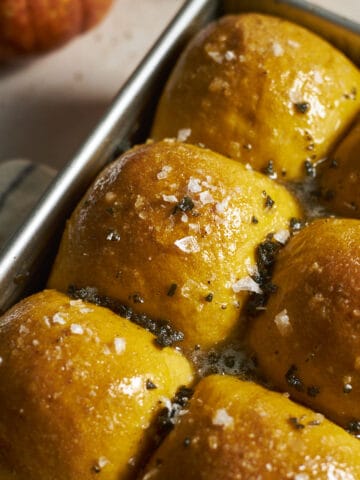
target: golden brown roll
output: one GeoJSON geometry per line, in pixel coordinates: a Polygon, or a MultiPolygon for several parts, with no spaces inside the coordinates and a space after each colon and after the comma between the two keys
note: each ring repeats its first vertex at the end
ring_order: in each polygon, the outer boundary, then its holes
{"type": "Polygon", "coordinates": [[[140,480],[164,480],[203,479],[210,480],[259,479],[326,480],[330,478],[356,480],[360,475],[360,445],[358,440],[327,420],[322,416],[292,402],[283,395],[269,391],[253,383],[241,381],[229,376],[210,376],[202,380],[197,386],[187,414],[181,417],[178,423],[153,456],[140,480]]]}
{"type": "Polygon", "coordinates": [[[289,393],[295,399],[323,413],[336,422],[360,434],[360,221],[347,219],[328,219],[315,221],[290,240],[278,257],[272,282],[278,286],[277,292],[271,295],[265,312],[252,321],[249,335],[251,348],[255,353],[260,367],[266,378],[278,388],[289,393]]]}
{"type": "Polygon", "coordinates": [[[358,122],[351,130],[328,160],[321,165],[320,183],[322,192],[322,199],[324,204],[328,209],[337,214],[342,216],[356,218],[360,218],[360,191],[359,187],[360,181],[360,122],[358,122]]]}
{"type": "Polygon", "coordinates": [[[241,309],[250,291],[260,292],[260,286],[251,278],[255,273],[255,249],[269,232],[277,232],[282,239],[287,238],[290,218],[300,216],[301,212],[295,200],[285,188],[273,182],[265,176],[247,169],[239,163],[198,147],[169,141],[145,145],[128,152],[102,172],[78,206],[67,225],[49,283],[52,288],[67,291],[69,287],[95,287],[100,295],[118,300],[138,313],[144,313],[154,319],[168,320],[173,327],[186,335],[182,345],[193,348],[198,343],[205,349],[227,338],[238,326],[241,309]]]}
{"type": "Polygon", "coordinates": [[[175,393],[179,386],[192,381],[192,370],[185,358],[175,350],[168,348],[161,350],[155,345],[153,335],[104,308],[78,300],[74,300],[54,291],[44,291],[28,298],[16,305],[0,319],[0,478],[20,480],[83,480],[96,478],[114,480],[134,478],[139,462],[150,446],[153,433],[150,426],[156,414],[175,393]]]}
{"type": "Polygon", "coordinates": [[[354,118],[360,107],[360,73],[353,64],[332,46],[314,34],[297,25],[282,19],[251,13],[234,16],[227,16],[210,25],[193,39],[181,56],[168,81],[159,104],[152,131],[152,137],[157,140],[167,137],[177,137],[191,143],[202,143],[207,147],[252,166],[256,169],[274,171],[279,178],[296,179],[303,177],[307,173],[312,174],[312,165],[327,155],[354,118]]]}

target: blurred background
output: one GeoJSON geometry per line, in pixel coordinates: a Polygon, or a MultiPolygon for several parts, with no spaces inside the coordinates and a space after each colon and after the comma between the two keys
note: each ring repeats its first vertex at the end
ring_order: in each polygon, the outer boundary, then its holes
{"type": "MultiPolygon", "coordinates": [[[[93,30],[77,38],[63,47],[48,54],[27,60],[16,61],[5,67],[0,67],[0,162],[13,158],[23,158],[49,165],[58,169],[70,159],[101,117],[116,93],[125,81],[185,0],[114,0],[114,5],[110,13],[102,23],[93,30]]],[[[313,2],[360,22],[360,0],[313,0],[313,2]]]]}

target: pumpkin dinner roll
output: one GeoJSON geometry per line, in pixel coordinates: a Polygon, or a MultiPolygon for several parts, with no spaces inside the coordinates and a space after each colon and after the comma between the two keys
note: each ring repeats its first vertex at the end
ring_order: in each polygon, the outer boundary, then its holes
{"type": "Polygon", "coordinates": [[[360,218],[360,191],[359,187],[360,181],[360,120],[350,131],[327,161],[321,165],[320,177],[320,181],[323,203],[328,209],[337,214],[345,217],[360,218]]]}
{"type": "Polygon", "coordinates": [[[290,218],[302,215],[297,202],[287,190],[261,174],[248,170],[241,164],[204,149],[176,142],[165,141],[141,146],[126,153],[102,172],[76,209],[67,225],[49,282],[50,286],[64,291],[94,288],[99,296],[115,299],[139,314],[145,314],[155,320],[167,320],[175,330],[184,334],[183,345],[192,349],[197,343],[205,349],[227,338],[238,328],[240,311],[250,291],[260,292],[260,286],[251,278],[256,275],[255,252],[257,245],[272,231],[283,241],[287,239],[290,218]]]}
{"type": "Polygon", "coordinates": [[[63,294],[49,290],[34,295],[17,304],[0,319],[0,478],[20,480],[83,480],[97,478],[109,480],[133,479],[143,455],[147,454],[155,435],[153,423],[157,414],[181,386],[192,382],[192,370],[186,359],[172,348],[159,349],[154,343],[153,335],[104,308],[78,300],[72,300],[63,294]]]}
{"type": "Polygon", "coordinates": [[[358,441],[339,427],[327,420],[322,416],[292,402],[281,394],[269,391],[258,385],[228,376],[214,376],[205,377],[197,386],[194,397],[190,400],[189,412],[180,418],[178,423],[153,456],[145,471],[139,478],[143,480],[167,480],[200,479],[213,480],[256,479],[327,480],[331,478],[353,480],[358,479],[360,475],[360,445],[358,441]]]}
{"type": "Polygon", "coordinates": [[[360,72],[345,56],[321,38],[299,26],[283,19],[253,13],[224,17],[208,26],[192,40],[181,56],[168,81],[159,104],[152,131],[152,137],[157,140],[167,137],[177,137],[191,143],[200,143],[211,149],[250,165],[257,170],[267,170],[279,178],[298,179],[307,174],[313,174],[313,165],[327,155],[354,118],[360,107],[360,72]]]}
{"type": "Polygon", "coordinates": [[[289,392],[292,398],[308,405],[356,434],[360,433],[360,221],[347,219],[327,219],[315,221],[291,239],[278,256],[272,281],[279,288],[271,295],[265,311],[251,322],[249,337],[251,347],[256,356],[259,367],[268,381],[281,390],[289,392]]]}

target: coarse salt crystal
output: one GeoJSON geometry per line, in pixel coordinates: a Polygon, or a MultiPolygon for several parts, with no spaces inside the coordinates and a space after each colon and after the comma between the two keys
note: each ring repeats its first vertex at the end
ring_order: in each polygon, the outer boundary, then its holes
{"type": "Polygon", "coordinates": [[[219,52],[213,51],[209,51],[208,54],[216,63],[221,64],[223,61],[223,55],[219,52]]]}
{"type": "Polygon", "coordinates": [[[71,333],[81,335],[84,333],[83,327],[81,325],[74,323],[72,325],[71,323],[70,329],[71,333]]]}
{"type": "Polygon", "coordinates": [[[230,197],[227,197],[222,200],[222,201],[217,203],[216,206],[216,211],[219,213],[224,213],[225,211],[228,207],[230,199],[230,197]]]}
{"type": "Polygon", "coordinates": [[[284,50],[282,46],[277,42],[273,42],[272,47],[272,49],[274,56],[279,57],[277,56],[282,56],[284,54],[284,50]]]}
{"type": "Polygon", "coordinates": [[[103,354],[105,355],[109,355],[111,354],[111,350],[110,349],[106,344],[103,348],[103,354]]]}
{"type": "Polygon", "coordinates": [[[230,416],[224,407],[223,409],[218,409],[212,419],[213,426],[214,425],[221,426],[225,428],[228,428],[233,426],[234,425],[234,421],[233,417],[230,416]]]}
{"type": "Polygon", "coordinates": [[[125,339],[118,337],[117,336],[114,340],[114,346],[116,354],[120,355],[121,354],[126,350],[126,343],[125,339]]]}
{"type": "Polygon", "coordinates": [[[172,167],[167,165],[166,165],[164,166],[163,166],[161,171],[157,173],[157,177],[159,180],[167,178],[169,173],[172,171],[172,167]]]}
{"type": "Polygon", "coordinates": [[[19,329],[19,333],[22,334],[28,334],[30,330],[29,329],[29,328],[24,325],[21,325],[19,329]]]}
{"type": "Polygon", "coordinates": [[[191,176],[187,186],[189,192],[196,193],[201,192],[202,188],[200,184],[200,179],[195,178],[191,176]]]}
{"type": "Polygon", "coordinates": [[[55,313],[52,318],[52,322],[55,324],[65,325],[66,324],[66,320],[64,315],[60,313],[55,313]]]}
{"type": "Polygon", "coordinates": [[[308,474],[304,473],[300,473],[295,475],[294,480],[309,480],[309,478],[310,478],[308,474]]]}
{"type": "Polygon", "coordinates": [[[236,53],[235,55],[234,51],[228,50],[230,51],[226,51],[225,55],[225,59],[228,61],[234,60],[236,57],[236,53]]]}
{"type": "Polygon", "coordinates": [[[97,461],[97,463],[98,467],[102,469],[103,468],[109,463],[109,461],[105,456],[101,456],[97,461]]]}
{"type": "Polygon", "coordinates": [[[253,264],[249,256],[245,260],[245,264],[247,272],[248,272],[249,276],[253,277],[254,276],[259,276],[259,272],[258,267],[256,264],[253,264]]]}
{"type": "Polygon", "coordinates": [[[85,306],[79,309],[80,313],[85,314],[93,312],[93,309],[92,309],[88,307],[85,306]]]}
{"type": "Polygon", "coordinates": [[[186,213],[183,213],[181,217],[181,221],[185,223],[189,222],[188,221],[188,215],[187,217],[186,213]]]}
{"type": "Polygon", "coordinates": [[[83,305],[83,300],[79,299],[75,299],[77,300],[70,300],[69,304],[71,305],[69,306],[79,307],[83,305]]]}
{"type": "Polygon", "coordinates": [[[188,225],[189,229],[194,231],[196,233],[200,233],[200,224],[198,223],[189,223],[188,225]]]}
{"type": "Polygon", "coordinates": [[[280,243],[284,245],[289,239],[290,237],[290,233],[288,230],[284,229],[279,231],[274,234],[273,238],[280,243]]]}
{"type": "Polygon", "coordinates": [[[121,238],[119,233],[115,230],[111,230],[108,234],[107,233],[106,240],[113,241],[120,241],[121,238]]]}
{"type": "Polygon", "coordinates": [[[167,397],[163,396],[160,396],[159,400],[165,407],[166,408],[170,411],[172,410],[172,404],[171,400],[167,397]]]}
{"type": "Polygon", "coordinates": [[[279,332],[282,336],[286,336],[292,332],[292,328],[286,308],[279,313],[275,316],[274,321],[279,331],[279,332]]]}
{"type": "Polygon", "coordinates": [[[263,293],[258,283],[257,283],[249,276],[247,276],[241,279],[240,279],[232,284],[232,289],[234,293],[237,293],[241,291],[247,291],[259,294],[263,293]]]}
{"type": "Polygon", "coordinates": [[[139,195],[138,194],[134,205],[136,209],[142,208],[144,205],[145,204],[145,200],[143,196],[139,195]]]}
{"type": "Polygon", "coordinates": [[[294,48],[299,48],[300,46],[301,45],[297,42],[293,40],[289,39],[287,42],[289,46],[293,47],[294,48]]]}
{"type": "Polygon", "coordinates": [[[203,191],[205,192],[201,192],[199,196],[200,202],[205,205],[210,203],[214,203],[214,199],[210,192],[208,191],[203,191]]]}
{"type": "Polygon", "coordinates": [[[189,128],[182,128],[184,129],[179,129],[177,135],[177,140],[180,142],[184,142],[188,139],[191,134],[191,129],[189,128]]]}
{"type": "Polygon", "coordinates": [[[321,84],[323,83],[323,78],[321,74],[318,70],[314,70],[313,75],[314,75],[314,79],[316,83],[321,84]]]}
{"type": "Polygon", "coordinates": [[[165,202],[174,203],[178,202],[178,200],[176,196],[174,195],[167,195],[163,194],[162,197],[165,202]]]}
{"type": "Polygon", "coordinates": [[[4,358],[0,357],[0,365],[2,365],[3,361],[3,359],[4,358]]]}
{"type": "Polygon", "coordinates": [[[198,243],[196,238],[193,236],[187,236],[175,241],[174,244],[181,250],[186,253],[195,253],[200,251],[200,247],[198,243]]]}

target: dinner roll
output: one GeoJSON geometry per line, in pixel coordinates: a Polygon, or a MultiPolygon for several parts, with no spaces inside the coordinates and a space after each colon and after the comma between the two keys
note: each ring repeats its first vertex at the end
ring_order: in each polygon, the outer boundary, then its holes
{"type": "Polygon", "coordinates": [[[345,217],[360,218],[360,191],[359,187],[360,181],[360,122],[358,122],[343,140],[335,151],[326,162],[321,165],[320,183],[322,192],[322,200],[324,204],[328,209],[337,214],[345,217]]]}
{"type": "Polygon", "coordinates": [[[192,368],[179,352],[169,348],[161,350],[155,345],[153,335],[106,309],[78,300],[73,300],[55,291],[44,291],[28,298],[16,305],[0,319],[0,478],[20,480],[84,480],[96,478],[110,480],[134,479],[139,462],[152,444],[154,432],[151,426],[157,413],[180,386],[192,382],[192,368]]]}
{"type": "Polygon", "coordinates": [[[266,310],[250,324],[249,342],[256,355],[259,367],[269,381],[279,389],[289,392],[293,398],[323,413],[336,422],[356,433],[360,432],[360,221],[347,219],[330,219],[316,220],[291,239],[278,256],[272,281],[279,289],[270,297],[266,310]]]}
{"type": "Polygon", "coordinates": [[[260,292],[260,286],[251,278],[256,274],[255,251],[258,244],[271,232],[279,233],[282,238],[287,238],[290,218],[301,216],[301,211],[296,201],[284,187],[273,182],[264,175],[248,170],[241,164],[204,149],[176,142],[166,141],[141,146],[126,153],[102,172],[81,201],[68,223],[48,285],[63,291],[88,287],[96,288],[99,295],[116,299],[138,313],[143,313],[156,320],[167,320],[173,328],[185,335],[182,345],[191,349],[198,343],[204,350],[229,337],[238,328],[241,309],[250,291],[260,292]]]}
{"type": "Polygon", "coordinates": [[[211,376],[205,378],[198,384],[187,414],[181,416],[179,422],[153,456],[144,474],[138,477],[142,480],[165,480],[202,479],[211,480],[258,479],[326,480],[331,479],[357,479],[360,475],[360,445],[358,441],[336,425],[328,421],[322,416],[292,402],[283,395],[269,391],[258,385],[227,376],[211,376]]]}
{"type": "Polygon", "coordinates": [[[313,164],[327,155],[354,118],[360,107],[360,72],[344,55],[318,36],[286,20],[260,14],[251,13],[232,16],[226,16],[208,26],[192,40],[181,56],[168,81],[159,104],[152,131],[152,137],[157,140],[167,137],[177,137],[192,143],[202,143],[207,147],[261,170],[269,170],[277,174],[278,178],[297,179],[313,172],[313,164]]]}

